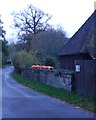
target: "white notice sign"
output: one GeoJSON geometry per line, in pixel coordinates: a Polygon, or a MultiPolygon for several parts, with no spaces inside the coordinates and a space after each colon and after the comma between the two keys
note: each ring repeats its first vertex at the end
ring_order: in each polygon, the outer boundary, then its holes
{"type": "Polygon", "coordinates": [[[80,65],[76,65],[76,72],[80,72],[80,65]]]}

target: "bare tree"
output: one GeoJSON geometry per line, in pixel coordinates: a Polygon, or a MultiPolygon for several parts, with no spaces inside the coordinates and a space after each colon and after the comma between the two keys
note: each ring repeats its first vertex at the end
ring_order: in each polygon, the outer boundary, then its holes
{"type": "MultiPolygon", "coordinates": [[[[18,29],[19,30],[18,33],[19,38],[24,38],[22,39],[26,41],[24,42],[27,42],[29,47],[28,48],[28,52],[31,48],[32,50],[32,40],[36,40],[36,35],[41,32],[46,30],[49,26],[48,22],[51,18],[51,16],[45,13],[39,9],[38,9],[31,5],[28,5],[26,9],[22,11],[18,12],[14,12],[12,13],[14,20],[14,27],[18,29]]],[[[33,47],[36,48],[36,46],[33,47]]]]}
{"type": "Polygon", "coordinates": [[[29,5],[28,5],[26,10],[25,8],[25,10],[21,12],[21,11],[17,13],[18,12],[13,12],[12,14],[14,18],[14,23],[15,23],[14,25],[16,29],[17,27],[20,31],[21,34],[21,32],[24,33],[29,33],[27,34],[32,33],[35,35],[39,33],[40,32],[45,31],[48,26],[48,22],[51,18],[51,16],[45,13],[39,9],[38,9],[31,5],[29,5]]]}

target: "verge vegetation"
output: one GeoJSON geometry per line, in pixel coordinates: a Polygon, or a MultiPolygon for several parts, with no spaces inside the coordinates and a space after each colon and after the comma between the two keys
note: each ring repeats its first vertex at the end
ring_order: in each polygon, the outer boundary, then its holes
{"type": "Polygon", "coordinates": [[[12,74],[12,75],[16,80],[18,82],[24,85],[25,86],[26,86],[32,89],[45,94],[50,96],[54,98],[61,99],[59,100],[65,101],[71,104],[78,106],[77,108],[79,107],[89,111],[92,112],[96,112],[96,105],[94,103],[94,98],[92,98],[76,94],[77,93],[67,91],[62,88],[57,88],[47,85],[46,85],[42,83],[30,80],[27,78],[19,74],[18,74],[14,71],[12,74]]]}

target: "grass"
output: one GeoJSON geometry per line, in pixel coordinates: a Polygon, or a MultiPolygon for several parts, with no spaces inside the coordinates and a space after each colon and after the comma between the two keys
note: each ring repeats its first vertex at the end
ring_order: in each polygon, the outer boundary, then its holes
{"type": "Polygon", "coordinates": [[[12,74],[12,75],[15,79],[16,81],[24,85],[25,86],[26,86],[32,89],[45,94],[55,98],[59,99],[63,101],[65,101],[69,103],[73,104],[77,106],[87,110],[91,112],[96,112],[96,105],[94,109],[94,99],[89,97],[84,96],[76,94],[77,93],[67,91],[62,88],[57,88],[44,84],[40,82],[33,81],[19,74],[18,74],[14,71],[12,74]]]}

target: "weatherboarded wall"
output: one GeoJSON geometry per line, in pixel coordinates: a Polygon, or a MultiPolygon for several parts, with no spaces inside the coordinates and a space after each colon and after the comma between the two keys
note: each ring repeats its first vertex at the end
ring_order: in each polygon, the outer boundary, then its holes
{"type": "Polygon", "coordinates": [[[75,70],[75,65],[74,61],[77,60],[87,60],[92,59],[89,54],[78,54],[76,55],[63,55],[59,56],[60,66],[60,68],[64,69],[75,70]]]}
{"type": "Polygon", "coordinates": [[[94,96],[95,95],[96,97],[96,60],[76,60],[75,64],[80,66],[80,71],[77,71],[76,74],[76,82],[75,80],[76,91],[81,94],[90,96],[94,96]]]}
{"type": "Polygon", "coordinates": [[[48,85],[49,85],[59,88],[63,88],[67,90],[72,91],[73,89],[72,82],[73,84],[73,73],[67,73],[69,72],[65,73],[64,71],[58,70],[41,70],[29,68],[24,68],[26,69],[22,69],[22,75],[26,76],[27,77],[31,79],[29,80],[32,80],[44,83],[48,85]]]}

